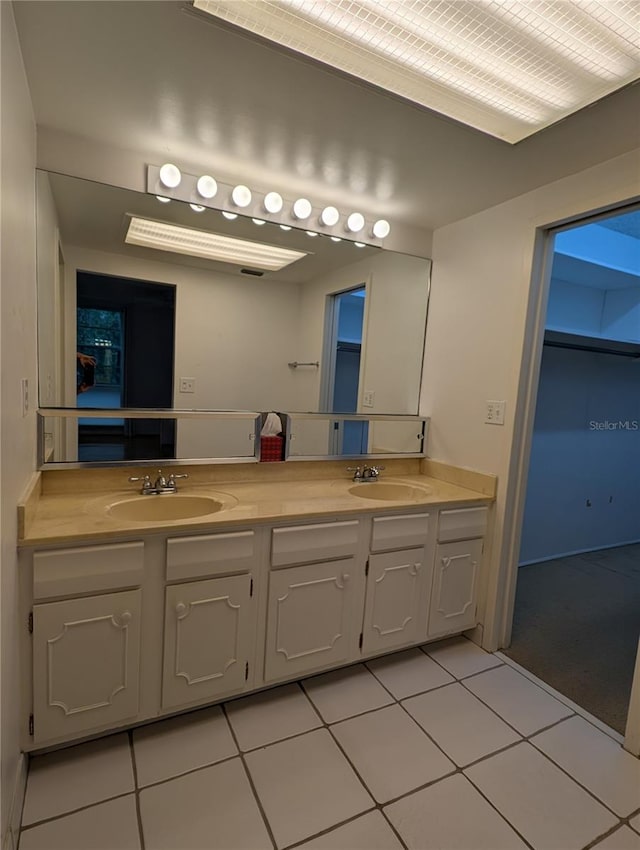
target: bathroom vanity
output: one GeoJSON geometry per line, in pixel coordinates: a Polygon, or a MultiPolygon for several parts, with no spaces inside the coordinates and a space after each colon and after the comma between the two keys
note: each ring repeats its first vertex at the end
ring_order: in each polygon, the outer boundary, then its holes
{"type": "Polygon", "coordinates": [[[217,467],[215,484],[208,469],[201,467],[180,494],[137,498],[174,500],[186,495],[224,499],[224,507],[211,515],[150,521],[124,519],[111,513],[112,505],[137,500],[133,491],[111,489],[117,471],[80,470],[64,473],[44,473],[21,509],[21,609],[25,623],[22,659],[24,670],[24,750],[38,749],[140,723],[474,628],[483,552],[495,479],[473,473],[475,490],[420,473],[420,461],[401,461],[379,482],[354,486],[339,463],[306,464],[319,477],[310,479],[299,464],[292,480],[262,473],[260,480],[237,480],[217,467]]]}

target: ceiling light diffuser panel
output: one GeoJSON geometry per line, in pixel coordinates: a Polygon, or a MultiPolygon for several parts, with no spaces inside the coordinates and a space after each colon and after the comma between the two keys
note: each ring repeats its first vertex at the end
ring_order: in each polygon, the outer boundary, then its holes
{"type": "Polygon", "coordinates": [[[640,3],[636,0],[358,0],[193,0],[198,9],[513,144],[640,77],[640,3]]]}
{"type": "Polygon", "coordinates": [[[239,239],[201,230],[176,225],[165,222],[131,216],[125,239],[125,243],[151,248],[264,270],[277,271],[304,257],[307,253],[268,244],[239,239]]]}

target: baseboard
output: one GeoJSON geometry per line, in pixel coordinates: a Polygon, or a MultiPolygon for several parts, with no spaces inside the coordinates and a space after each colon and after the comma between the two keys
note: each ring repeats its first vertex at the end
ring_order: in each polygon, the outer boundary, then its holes
{"type": "Polygon", "coordinates": [[[28,757],[21,752],[17,768],[11,805],[5,833],[2,837],[2,850],[16,850],[18,844],[18,840],[27,781],[27,773],[28,757]]]}
{"type": "Polygon", "coordinates": [[[640,543],[640,539],[625,541],[613,543],[601,546],[590,547],[554,554],[540,558],[519,562],[518,567],[522,567],[554,560],[597,551],[602,551],[636,544],[640,543]]]}

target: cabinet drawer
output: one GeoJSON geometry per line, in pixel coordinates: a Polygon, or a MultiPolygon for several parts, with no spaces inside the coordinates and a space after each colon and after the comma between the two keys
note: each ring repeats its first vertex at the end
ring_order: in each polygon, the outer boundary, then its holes
{"type": "Polygon", "coordinates": [[[57,596],[73,595],[139,586],[142,581],[144,566],[143,543],[139,542],[81,547],[34,553],[34,600],[39,601],[57,596]]]}
{"type": "Polygon", "coordinates": [[[382,517],[374,518],[372,532],[371,551],[375,552],[383,550],[402,549],[418,546],[424,546],[427,541],[429,530],[429,513],[424,513],[407,515],[382,517]]]}
{"type": "Polygon", "coordinates": [[[443,542],[480,537],[484,536],[486,530],[488,509],[483,507],[441,511],[439,519],[438,534],[438,541],[443,542]]]}
{"type": "Polygon", "coordinates": [[[272,543],[271,564],[275,567],[307,562],[331,559],[354,554],[358,547],[359,521],[345,521],[274,529],[272,533],[272,543]]]}
{"type": "Polygon", "coordinates": [[[206,535],[184,538],[170,538],[167,542],[167,580],[171,581],[192,578],[247,572],[253,564],[255,549],[255,532],[251,530],[241,532],[206,535]]]}

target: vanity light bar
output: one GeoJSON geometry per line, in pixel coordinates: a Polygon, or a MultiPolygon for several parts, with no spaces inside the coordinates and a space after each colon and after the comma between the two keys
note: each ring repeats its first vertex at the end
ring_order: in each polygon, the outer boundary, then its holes
{"type": "Polygon", "coordinates": [[[272,245],[239,239],[201,230],[189,228],[159,221],[130,216],[129,224],[125,238],[125,243],[171,252],[271,271],[278,271],[308,255],[304,252],[272,245]]]}
{"type": "Polygon", "coordinates": [[[257,223],[269,220],[278,224],[285,230],[293,226],[302,227],[308,232],[320,233],[332,237],[336,241],[342,239],[364,241],[369,245],[381,247],[391,228],[386,220],[367,220],[362,213],[348,209],[341,211],[333,205],[315,206],[305,196],[287,200],[279,192],[269,191],[265,194],[253,191],[246,185],[240,184],[232,186],[219,182],[209,174],[196,175],[183,172],[173,163],[166,163],[159,167],[149,164],[147,168],[147,191],[163,201],[174,199],[189,203],[195,212],[208,208],[218,210],[228,219],[237,218],[239,210],[257,223]]]}

